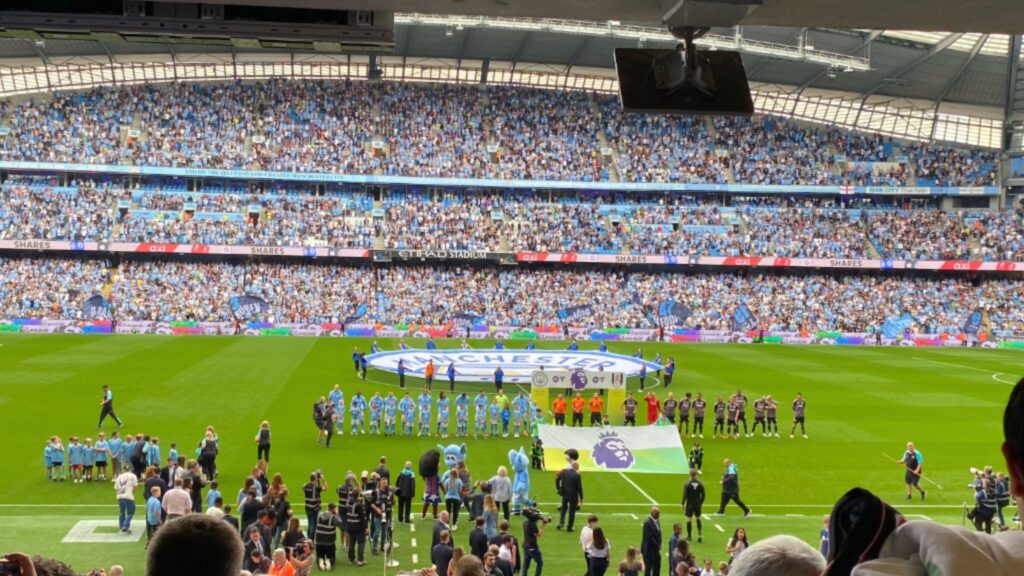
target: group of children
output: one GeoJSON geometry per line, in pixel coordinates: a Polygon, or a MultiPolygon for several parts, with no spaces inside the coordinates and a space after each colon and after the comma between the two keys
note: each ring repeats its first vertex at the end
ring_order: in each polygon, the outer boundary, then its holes
{"type": "MultiPolygon", "coordinates": [[[[162,462],[159,438],[151,438],[147,435],[139,434],[140,443],[131,435],[121,438],[118,431],[114,431],[108,441],[105,432],[99,432],[95,444],[92,438],[85,438],[81,443],[77,436],[72,436],[66,448],[60,436],[52,436],[46,443],[44,454],[47,480],[65,482],[69,474],[64,464],[70,469],[70,478],[75,483],[91,482],[93,480],[107,480],[108,466],[115,471],[111,475],[116,476],[122,464],[131,464],[133,469],[144,469],[151,465],[160,466],[162,462]]],[[[171,443],[169,456],[177,461],[178,457],[177,444],[171,443]]]]}
{"type": "Polygon", "coordinates": [[[314,408],[314,418],[320,429],[320,440],[328,432],[344,433],[346,412],[349,412],[350,430],[351,435],[365,434],[391,436],[399,434],[398,428],[401,424],[401,434],[407,436],[430,437],[435,434],[441,438],[449,438],[453,410],[455,422],[454,437],[464,438],[470,435],[470,408],[473,408],[473,438],[521,436],[536,436],[534,429],[541,419],[542,411],[522,392],[512,399],[501,390],[491,399],[482,390],[472,399],[464,392],[452,398],[442,390],[436,400],[426,388],[415,400],[408,391],[400,398],[390,391],[384,396],[377,392],[367,400],[359,391],[346,403],[344,393],[336,384],[328,395],[320,397],[314,408]],[[333,426],[333,430],[325,430],[329,426],[333,426]]]}

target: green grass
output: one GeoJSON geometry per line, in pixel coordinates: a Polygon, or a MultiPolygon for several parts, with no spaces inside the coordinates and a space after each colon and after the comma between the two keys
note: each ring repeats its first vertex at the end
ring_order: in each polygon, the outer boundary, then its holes
{"type": "MultiPolygon", "coordinates": [[[[187,454],[209,424],[216,426],[221,440],[220,483],[227,500],[233,498],[256,456],[252,438],[261,419],[270,420],[273,432],[272,471],[282,473],[301,512],[300,488],[311,470],[322,467],[333,487],[347,470],[371,469],[380,455],[387,454],[394,469],[438,443],[432,439],[337,438],[329,451],[316,443],[310,416],[313,400],[339,382],[349,398],[356,391],[389,390],[395,378],[370,372],[380,383],[359,383],[349,362],[353,345],[368,348],[369,341],[352,339],[43,335],[0,336],[0,410],[11,441],[4,451],[4,481],[0,483],[1,547],[62,558],[79,570],[119,563],[140,574],[144,565],[143,542],[106,544],[61,543],[78,520],[116,518],[115,496],[109,484],[48,483],[44,478],[42,450],[49,435],[95,437],[100,387],[105,382],[115,390],[117,412],[126,422],[123,433],[143,432],[160,437],[165,457],[171,441],[187,454]]],[[[990,464],[1003,469],[1000,453],[1002,410],[1011,385],[1023,372],[1020,353],[997,350],[923,349],[643,344],[647,358],[659,351],[680,363],[673,392],[701,392],[707,397],[729,394],[740,386],[750,398],[769,393],[782,401],[783,439],[712,440],[707,428],[704,478],[711,501],[717,502],[722,459],[729,457],[740,464],[742,495],[756,516],[743,520],[734,506],[725,517],[704,522],[704,544],[695,545],[697,558],[725,559],[725,537],[742,524],[754,541],[779,532],[798,535],[816,546],[821,517],[844,491],[856,484],[870,489],[908,513],[959,524],[961,503],[969,497],[967,467],[990,464]],[[902,470],[882,457],[883,452],[899,457],[907,440],[914,440],[926,458],[925,474],[945,488],[930,486],[928,500],[903,506],[902,470]],[[789,401],[799,391],[808,398],[808,439],[788,439],[789,401]]],[[[629,475],[642,492],[617,474],[586,474],[584,513],[598,513],[618,558],[628,545],[639,545],[640,524],[653,500],[662,505],[665,534],[680,517],[681,477],[629,475]]],[[[549,530],[542,539],[547,574],[566,574],[581,569],[575,536],[549,530]]],[[[468,464],[475,477],[489,477],[519,440],[495,439],[469,442],[468,464]]],[[[418,553],[418,566],[428,563],[429,522],[418,522],[414,533],[402,525],[396,531],[400,569],[413,568],[411,554],[418,553]]],[[[553,514],[555,497],[552,473],[533,474],[534,496],[553,514]]],[[[637,344],[612,344],[610,351],[630,354],[637,344]]],[[[372,557],[365,571],[381,573],[381,559],[372,557]]],[[[456,532],[456,544],[466,544],[468,529],[456,532]]],[[[563,343],[541,343],[537,346],[565,348],[563,343]]],[[[383,348],[394,349],[396,342],[381,340],[383,348]]]]}

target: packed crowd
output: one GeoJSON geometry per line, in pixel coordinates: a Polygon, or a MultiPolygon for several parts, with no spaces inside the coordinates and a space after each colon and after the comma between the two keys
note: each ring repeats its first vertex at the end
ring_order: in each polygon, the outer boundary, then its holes
{"type": "Polygon", "coordinates": [[[995,153],[924,145],[897,145],[883,137],[828,128],[810,128],[777,117],[715,118],[623,114],[616,98],[580,92],[497,86],[422,85],[397,82],[274,80],[252,83],[183,83],[106,87],[83,92],[64,92],[7,106],[4,113],[12,132],[0,140],[0,160],[15,160],[356,174],[577,181],[601,181],[727,183],[761,184],[909,185],[912,172],[900,158],[907,155],[921,185],[956,186],[993,185],[997,177],[995,153]],[[602,138],[615,156],[607,165],[601,153],[602,138]]]}
{"type": "Polygon", "coordinates": [[[280,246],[327,246],[341,248],[437,249],[778,257],[1007,260],[1024,260],[1024,226],[1020,212],[975,210],[943,211],[933,207],[794,198],[733,198],[730,203],[684,195],[637,196],[519,192],[446,191],[434,193],[417,190],[387,193],[383,196],[384,216],[374,219],[369,194],[335,191],[320,195],[283,190],[249,192],[234,189],[197,192],[167,191],[153,185],[127,192],[86,182],[64,187],[15,182],[0,189],[0,239],[81,240],[280,246]]]}
{"type": "Polygon", "coordinates": [[[374,277],[362,268],[335,268],[307,265],[291,265],[260,263],[244,265],[228,264],[138,261],[125,263],[120,267],[110,300],[118,318],[161,321],[187,320],[200,321],[230,321],[233,316],[228,304],[231,297],[244,294],[256,296],[270,303],[271,312],[264,320],[270,322],[330,322],[346,317],[362,303],[373,304],[374,277]]]}
{"type": "MultiPolygon", "coordinates": [[[[910,314],[916,332],[958,335],[967,315],[978,309],[985,310],[993,331],[1024,331],[1024,283],[1012,280],[933,279],[891,276],[683,274],[642,272],[411,266],[370,268],[264,263],[239,264],[149,261],[126,261],[119,266],[109,300],[119,320],[158,320],[230,321],[232,317],[228,302],[233,295],[250,294],[263,298],[270,307],[262,321],[291,322],[331,322],[350,317],[365,304],[364,312],[351,322],[364,323],[445,325],[458,314],[473,310],[488,325],[529,327],[559,325],[559,310],[585,305],[590,307],[582,327],[656,327],[652,313],[664,299],[675,299],[692,309],[684,327],[730,330],[734,309],[745,303],[764,329],[779,331],[874,331],[885,319],[910,314]]],[[[105,265],[97,261],[38,260],[0,260],[4,273],[3,316],[77,318],[80,304],[104,282],[105,265]]]]}

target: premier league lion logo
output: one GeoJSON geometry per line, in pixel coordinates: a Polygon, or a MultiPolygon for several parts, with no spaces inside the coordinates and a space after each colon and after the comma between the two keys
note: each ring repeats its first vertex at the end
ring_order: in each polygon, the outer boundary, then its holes
{"type": "Polygon", "coordinates": [[[635,460],[634,456],[626,445],[624,440],[615,432],[599,434],[599,442],[592,448],[592,454],[595,464],[610,469],[623,470],[631,468],[635,460]]]}
{"type": "Polygon", "coordinates": [[[587,384],[587,379],[585,371],[581,369],[576,369],[571,372],[570,380],[572,385],[575,390],[582,390],[586,388],[587,384]]]}

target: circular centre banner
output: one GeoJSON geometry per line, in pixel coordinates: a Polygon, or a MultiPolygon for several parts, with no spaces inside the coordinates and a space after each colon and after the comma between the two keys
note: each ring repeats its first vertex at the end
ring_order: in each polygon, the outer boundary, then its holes
{"type": "Polygon", "coordinates": [[[530,384],[534,370],[570,370],[601,371],[624,374],[628,377],[639,374],[644,365],[649,372],[662,369],[660,365],[633,357],[595,351],[510,350],[405,350],[381,352],[367,356],[368,366],[391,373],[397,373],[400,360],[407,376],[423,378],[425,368],[429,362],[433,362],[435,369],[435,380],[447,380],[449,364],[454,364],[456,380],[462,382],[494,382],[496,368],[501,367],[504,382],[530,384]]]}

